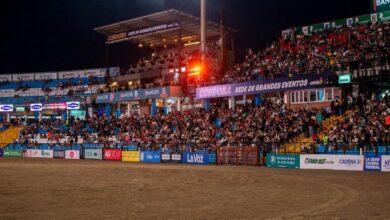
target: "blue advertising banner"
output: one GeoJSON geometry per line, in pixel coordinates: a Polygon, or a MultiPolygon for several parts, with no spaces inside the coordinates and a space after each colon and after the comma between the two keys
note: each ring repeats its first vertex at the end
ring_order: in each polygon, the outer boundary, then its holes
{"type": "Polygon", "coordinates": [[[186,164],[194,164],[205,165],[209,164],[209,157],[208,153],[202,152],[184,152],[183,155],[182,162],[186,164]]]}
{"type": "Polygon", "coordinates": [[[145,89],[126,91],[121,92],[111,93],[98,94],[96,97],[96,103],[107,103],[123,101],[139,100],[155,98],[164,98],[169,96],[170,95],[170,91],[169,87],[159,87],[157,88],[145,89]]]}
{"type": "Polygon", "coordinates": [[[235,84],[220,85],[207,87],[201,87],[196,89],[196,99],[203,99],[210,98],[225,97],[245,95],[265,93],[273,92],[277,92],[291,90],[299,90],[311,88],[319,87],[323,86],[323,78],[318,75],[314,75],[310,76],[301,76],[289,78],[269,79],[270,80],[253,81],[235,84]]]}
{"type": "Polygon", "coordinates": [[[159,151],[141,151],[141,162],[150,163],[160,163],[161,161],[161,152],[159,151]]]}
{"type": "Polygon", "coordinates": [[[214,153],[209,153],[209,164],[215,164],[216,162],[216,154],[214,153]]]}
{"type": "Polygon", "coordinates": [[[0,148],[0,157],[4,156],[3,155],[3,150],[4,149],[0,148]]]}
{"type": "Polygon", "coordinates": [[[367,156],[366,154],[364,161],[364,170],[367,171],[381,171],[381,157],[379,156],[367,156]]]}

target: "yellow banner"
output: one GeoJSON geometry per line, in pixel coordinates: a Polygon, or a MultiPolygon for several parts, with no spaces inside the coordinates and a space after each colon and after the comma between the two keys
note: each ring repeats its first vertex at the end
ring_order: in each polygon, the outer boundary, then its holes
{"type": "Polygon", "coordinates": [[[140,152],[138,151],[122,151],[122,161],[129,162],[140,162],[140,152]]]}

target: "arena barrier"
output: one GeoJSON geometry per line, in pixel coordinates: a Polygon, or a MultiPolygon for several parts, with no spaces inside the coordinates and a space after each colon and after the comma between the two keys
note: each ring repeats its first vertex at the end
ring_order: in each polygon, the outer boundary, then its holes
{"type": "Polygon", "coordinates": [[[259,148],[256,146],[219,146],[221,147],[217,147],[217,156],[216,160],[218,165],[246,165],[255,166],[259,165],[259,148]]]}
{"type": "Polygon", "coordinates": [[[3,157],[22,157],[22,151],[20,150],[12,150],[4,149],[3,152],[3,157]]]}
{"type": "Polygon", "coordinates": [[[300,155],[292,154],[268,154],[267,157],[267,164],[266,162],[267,167],[276,168],[292,168],[299,169],[300,167],[300,155]]]}
{"type": "Polygon", "coordinates": [[[216,154],[214,153],[209,153],[209,164],[216,164],[216,154]]]}
{"type": "Polygon", "coordinates": [[[65,158],[65,151],[61,150],[54,150],[53,153],[53,157],[56,158],[65,158]]]}
{"type": "Polygon", "coordinates": [[[161,152],[159,151],[141,151],[140,156],[140,161],[144,163],[160,163],[161,161],[161,152]]]}
{"type": "Polygon", "coordinates": [[[28,149],[26,152],[26,157],[31,158],[54,158],[54,151],[52,150],[42,150],[32,149],[28,149]]]}
{"type": "Polygon", "coordinates": [[[184,152],[182,158],[182,163],[186,164],[203,165],[208,165],[209,163],[209,154],[206,152],[184,152]]]}
{"type": "Polygon", "coordinates": [[[305,155],[300,155],[300,169],[319,169],[340,170],[363,171],[364,165],[364,156],[354,155],[322,155],[309,154],[305,155]]]}
{"type": "Polygon", "coordinates": [[[80,159],[80,151],[78,150],[66,150],[65,153],[65,159],[80,159]]]}
{"type": "Polygon", "coordinates": [[[181,163],[182,161],[182,155],[181,153],[171,152],[162,152],[161,155],[161,162],[164,163],[181,163]]]}
{"type": "Polygon", "coordinates": [[[122,151],[118,149],[104,149],[103,152],[103,156],[104,160],[106,160],[121,161],[122,159],[122,151]]]}
{"type": "Polygon", "coordinates": [[[101,160],[102,160],[103,156],[102,151],[102,149],[84,149],[84,159],[101,160]]]}
{"type": "Polygon", "coordinates": [[[138,151],[122,151],[122,161],[127,162],[140,162],[140,152],[138,151]]]}
{"type": "Polygon", "coordinates": [[[388,156],[383,155],[381,158],[381,171],[384,172],[390,172],[390,156],[386,155],[388,156]]]}

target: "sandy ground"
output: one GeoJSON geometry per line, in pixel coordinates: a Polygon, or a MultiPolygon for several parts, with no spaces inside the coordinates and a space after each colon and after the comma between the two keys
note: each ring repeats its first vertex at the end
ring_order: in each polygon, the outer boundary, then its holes
{"type": "Polygon", "coordinates": [[[204,166],[156,164],[133,164],[121,162],[79,160],[79,161],[44,159],[30,159],[24,158],[14,159],[0,158],[0,219],[390,219],[390,173],[305,170],[271,169],[260,167],[204,166]]]}

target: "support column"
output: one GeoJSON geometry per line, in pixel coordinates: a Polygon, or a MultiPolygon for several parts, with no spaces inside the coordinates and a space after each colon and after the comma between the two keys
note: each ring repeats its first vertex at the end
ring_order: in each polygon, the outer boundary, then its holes
{"type": "Polygon", "coordinates": [[[11,121],[10,117],[10,113],[7,113],[6,116],[6,121],[9,122],[11,121]]]}
{"type": "Polygon", "coordinates": [[[107,117],[111,116],[111,107],[109,103],[106,103],[105,106],[105,113],[107,117]]]}
{"type": "Polygon", "coordinates": [[[39,116],[40,112],[34,111],[34,118],[36,121],[40,121],[39,118],[39,116]]]}
{"type": "Polygon", "coordinates": [[[210,99],[204,99],[203,101],[203,105],[206,112],[209,112],[210,108],[210,99]]]}
{"type": "Polygon", "coordinates": [[[42,112],[40,111],[38,115],[38,120],[41,121],[42,121],[42,112]]]}
{"type": "Polygon", "coordinates": [[[63,121],[67,121],[68,117],[68,114],[66,109],[63,113],[63,121]]]}
{"type": "Polygon", "coordinates": [[[163,110],[165,115],[168,115],[168,109],[167,102],[167,98],[164,98],[163,101],[163,110]]]}
{"type": "Polygon", "coordinates": [[[180,113],[181,109],[181,99],[180,96],[177,100],[177,106],[176,107],[177,111],[179,111],[180,113]]]}
{"type": "Polygon", "coordinates": [[[247,99],[246,95],[243,95],[243,104],[245,105],[247,101],[247,99]]]}
{"type": "Polygon", "coordinates": [[[152,101],[151,108],[151,115],[153,116],[157,114],[157,110],[156,99],[154,98],[150,100],[152,101]]]}
{"type": "Polygon", "coordinates": [[[127,108],[128,116],[132,115],[131,114],[131,111],[132,107],[130,103],[127,104],[127,108]]]}
{"type": "Polygon", "coordinates": [[[93,116],[93,107],[91,106],[89,107],[88,108],[88,116],[92,118],[93,116]]]}
{"type": "Polygon", "coordinates": [[[121,113],[120,107],[120,103],[117,103],[116,114],[116,118],[119,118],[121,113]]]}
{"type": "Polygon", "coordinates": [[[235,98],[233,95],[231,98],[230,96],[228,101],[229,109],[234,109],[235,107],[235,98]]]}
{"type": "Polygon", "coordinates": [[[255,97],[255,106],[258,107],[262,104],[262,95],[260,94],[256,94],[255,97]]]}

